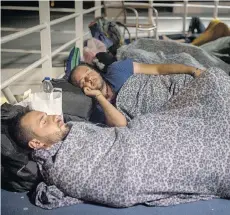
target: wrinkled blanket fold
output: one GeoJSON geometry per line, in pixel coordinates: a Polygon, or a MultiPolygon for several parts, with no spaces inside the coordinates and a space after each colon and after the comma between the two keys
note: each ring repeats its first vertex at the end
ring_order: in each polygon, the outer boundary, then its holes
{"type": "Polygon", "coordinates": [[[165,105],[179,92],[191,82],[194,78],[190,75],[183,74],[181,75],[167,75],[157,76],[140,74],[136,74],[129,78],[123,86],[120,91],[117,97],[116,102],[117,109],[125,116],[128,121],[132,120],[135,117],[148,113],[152,113],[160,111],[164,105],[165,105]]]}

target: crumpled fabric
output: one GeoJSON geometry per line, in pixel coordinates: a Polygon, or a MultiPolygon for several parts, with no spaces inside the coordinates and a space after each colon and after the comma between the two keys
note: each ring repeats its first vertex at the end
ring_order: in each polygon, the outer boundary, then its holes
{"type": "Polygon", "coordinates": [[[106,52],[107,50],[106,51],[106,46],[100,41],[94,38],[90,38],[92,39],[87,40],[87,46],[83,48],[83,54],[84,60],[86,63],[93,64],[93,60],[95,57],[97,53],[102,52],[106,52]]]}

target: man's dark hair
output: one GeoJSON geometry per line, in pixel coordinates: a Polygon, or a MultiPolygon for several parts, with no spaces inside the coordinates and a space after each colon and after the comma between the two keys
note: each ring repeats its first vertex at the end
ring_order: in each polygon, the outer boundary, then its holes
{"type": "Polygon", "coordinates": [[[74,77],[77,71],[78,67],[83,66],[89,67],[90,69],[94,70],[100,74],[100,71],[95,67],[94,66],[84,62],[81,62],[81,63],[72,69],[70,73],[69,79],[68,81],[75,86],[77,86],[77,84],[74,79],[74,77]]]}
{"type": "Polygon", "coordinates": [[[32,130],[28,127],[22,126],[21,120],[22,122],[23,117],[30,112],[32,111],[28,109],[30,108],[24,108],[26,109],[22,110],[19,112],[17,114],[12,120],[12,122],[10,128],[9,127],[10,133],[11,135],[18,145],[19,146],[23,148],[29,149],[29,148],[28,144],[30,140],[32,140],[34,136],[32,130]]]}

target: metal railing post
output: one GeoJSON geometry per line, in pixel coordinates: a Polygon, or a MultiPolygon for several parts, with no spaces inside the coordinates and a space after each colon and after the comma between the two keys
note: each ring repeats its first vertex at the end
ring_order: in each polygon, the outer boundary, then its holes
{"type": "MultiPolygon", "coordinates": [[[[101,15],[101,9],[97,9],[96,11],[95,9],[94,17],[97,18],[95,17],[100,17],[101,15]]],[[[101,6],[101,0],[95,0],[95,6],[101,6]]]]}
{"type": "MultiPolygon", "coordinates": [[[[153,0],[149,0],[149,4],[151,8],[148,8],[148,15],[149,23],[152,23],[153,13],[153,9],[152,11],[153,5],[153,0]]],[[[148,37],[152,37],[151,36],[152,31],[148,31],[148,37]]]]}
{"type": "Polygon", "coordinates": [[[17,102],[16,98],[14,96],[9,88],[10,87],[5,87],[7,88],[2,89],[2,92],[7,100],[10,104],[16,104],[17,102]]]}
{"type": "Polygon", "coordinates": [[[186,21],[188,10],[188,0],[184,0],[184,9],[183,24],[183,34],[187,33],[186,32],[186,28],[187,24],[186,21]]]}
{"type": "Polygon", "coordinates": [[[48,60],[49,57],[46,54],[46,56],[38,60],[31,64],[27,67],[26,68],[21,70],[17,73],[12,76],[8,79],[2,83],[1,84],[1,89],[3,89],[7,87],[14,82],[20,78],[21,78],[29,72],[39,66],[43,63],[48,60]]]}
{"type": "Polygon", "coordinates": [[[75,33],[76,31],[75,35],[76,39],[78,36],[79,40],[77,41],[76,42],[76,46],[80,49],[81,57],[83,54],[83,45],[84,35],[83,18],[83,1],[81,0],[75,0],[75,13],[80,13],[80,15],[76,17],[75,18],[75,33]]]}
{"type": "Polygon", "coordinates": [[[42,64],[43,77],[47,76],[51,77],[52,75],[52,67],[51,48],[51,40],[50,21],[50,10],[49,1],[39,1],[39,14],[40,24],[44,23],[46,24],[46,28],[42,29],[40,32],[41,50],[41,57],[49,56],[48,60],[43,63],[42,64]]]}
{"type": "Polygon", "coordinates": [[[218,8],[219,0],[215,0],[214,3],[215,4],[213,17],[214,17],[215,20],[218,16],[218,8]]]}

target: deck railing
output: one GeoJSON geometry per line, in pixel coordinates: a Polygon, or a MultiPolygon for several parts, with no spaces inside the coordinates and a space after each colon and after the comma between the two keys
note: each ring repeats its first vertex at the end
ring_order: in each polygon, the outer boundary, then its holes
{"type": "MultiPolygon", "coordinates": [[[[83,1],[75,0],[75,5],[74,9],[60,8],[58,9],[50,8],[49,1],[44,1],[40,0],[39,3],[39,7],[24,7],[2,6],[1,9],[4,10],[20,10],[37,11],[39,12],[40,24],[30,28],[25,29],[11,28],[1,28],[2,31],[12,31],[17,32],[1,38],[1,45],[11,41],[32,33],[36,32],[40,32],[41,50],[34,50],[12,49],[2,49],[1,52],[30,53],[36,53],[41,54],[41,58],[5,81],[1,85],[1,89],[7,100],[11,103],[15,103],[17,102],[15,98],[10,90],[9,86],[38,66],[42,65],[42,69],[47,76],[52,76],[48,73],[52,70],[52,58],[59,54],[65,54],[67,53],[62,51],[71,45],[76,44],[82,51],[84,38],[90,32],[84,32],[83,23],[83,15],[94,12],[94,17],[101,16],[101,9],[104,7],[101,5],[101,1],[95,0],[95,6],[89,9],[85,10],[83,8],[83,1]],[[75,34],[75,38],[67,42],[55,50],[51,52],[51,34],[54,30],[51,29],[51,27],[57,24],[62,23],[73,18],[75,21],[75,27],[74,32],[68,32],[75,34]],[[50,21],[50,12],[55,12],[72,13],[72,14],[50,21]]],[[[219,9],[224,10],[228,10],[230,15],[230,6],[224,6],[219,4],[220,2],[224,2],[226,1],[214,0],[209,5],[203,5],[189,2],[189,0],[176,1],[180,3],[156,3],[152,0],[149,0],[149,3],[125,2],[125,5],[135,7],[137,8],[143,5],[150,4],[154,7],[183,7],[183,17],[174,17],[174,19],[183,19],[183,29],[182,33],[186,31],[187,27],[186,24],[186,20],[191,17],[188,17],[188,8],[196,7],[203,8],[213,8],[213,16],[207,19],[217,18],[219,9]]],[[[159,14],[159,19],[173,19],[172,17],[161,17],[159,14]]]]}

